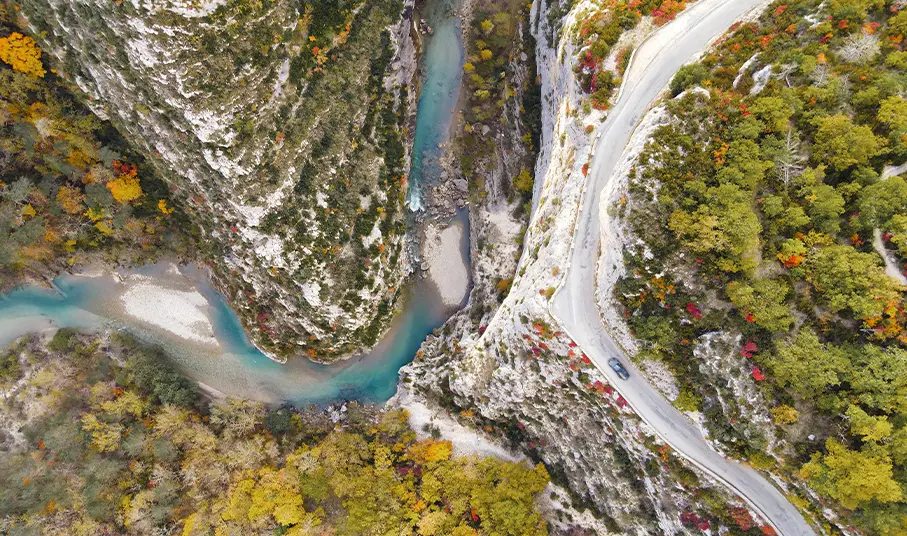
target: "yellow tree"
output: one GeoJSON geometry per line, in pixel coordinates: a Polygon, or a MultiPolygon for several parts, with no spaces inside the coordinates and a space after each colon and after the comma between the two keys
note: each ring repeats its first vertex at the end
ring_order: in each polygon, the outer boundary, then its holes
{"type": "Polygon", "coordinates": [[[432,439],[428,439],[412,444],[409,448],[406,457],[420,465],[442,462],[450,459],[452,452],[452,445],[450,441],[444,440],[438,441],[432,439]]]}
{"type": "Polygon", "coordinates": [[[121,204],[125,204],[140,198],[143,194],[137,175],[137,169],[133,166],[123,166],[121,174],[115,179],[106,183],[107,187],[116,201],[121,204]]]}
{"type": "Polygon", "coordinates": [[[224,521],[233,522],[240,526],[267,527],[276,522],[284,527],[299,526],[299,531],[290,531],[302,535],[310,533],[306,529],[315,527],[321,523],[323,512],[319,509],[314,512],[306,512],[303,505],[303,499],[299,487],[298,473],[285,468],[277,470],[270,467],[263,467],[257,471],[257,478],[250,473],[233,485],[228,493],[226,508],[221,517],[224,521]]]}
{"type": "Polygon", "coordinates": [[[893,470],[891,462],[887,457],[879,456],[871,452],[853,451],[833,439],[828,439],[826,443],[827,454],[814,453],[810,461],[801,468],[800,476],[809,481],[817,492],[827,495],[840,502],[845,508],[854,509],[862,504],[873,500],[883,504],[902,500],[902,493],[900,487],[893,477],[893,470]]]}
{"type": "Polygon", "coordinates": [[[43,77],[46,72],[40,59],[41,53],[41,49],[36,45],[34,40],[30,37],[17,32],[14,32],[7,37],[0,38],[0,60],[8,64],[15,70],[37,77],[43,77]]]}
{"type": "Polygon", "coordinates": [[[118,424],[110,424],[100,421],[97,417],[92,414],[84,414],[81,419],[82,430],[91,434],[91,446],[100,452],[115,452],[119,447],[119,443],[122,436],[123,426],[118,424]]]}
{"type": "Polygon", "coordinates": [[[126,391],[113,400],[105,401],[100,404],[100,408],[104,411],[120,418],[127,416],[131,416],[139,419],[147,408],[147,405],[138,394],[133,391],[126,391]]]}

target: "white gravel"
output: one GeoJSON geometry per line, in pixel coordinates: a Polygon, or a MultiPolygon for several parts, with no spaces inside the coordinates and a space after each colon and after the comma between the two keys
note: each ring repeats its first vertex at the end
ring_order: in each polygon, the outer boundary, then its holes
{"type": "Polygon", "coordinates": [[[469,281],[467,268],[461,254],[461,246],[465,233],[464,227],[460,220],[454,220],[451,224],[441,229],[439,224],[432,222],[425,225],[425,240],[423,248],[423,256],[428,266],[428,275],[437,288],[444,305],[448,307],[454,307],[460,304],[466,295],[469,281]]]}
{"type": "Polygon", "coordinates": [[[165,330],[181,338],[206,344],[217,345],[217,341],[214,335],[213,327],[209,318],[210,314],[208,301],[197,291],[188,291],[169,288],[145,281],[129,286],[120,299],[126,314],[165,330]]]}

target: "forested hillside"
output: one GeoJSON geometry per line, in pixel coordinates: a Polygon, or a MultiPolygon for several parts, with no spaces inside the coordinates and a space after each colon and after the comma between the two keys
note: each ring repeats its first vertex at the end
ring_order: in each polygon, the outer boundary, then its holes
{"type": "Polygon", "coordinates": [[[159,351],[118,335],[109,340],[61,329],[45,346],[38,336],[21,340],[0,354],[0,391],[5,395],[0,409],[0,533],[93,535],[102,534],[274,534],[297,535],[333,534],[506,535],[547,535],[546,525],[532,502],[549,481],[544,468],[490,458],[455,457],[447,440],[417,440],[403,411],[385,412],[351,403],[333,413],[317,410],[266,409],[254,403],[234,400],[207,401],[193,385],[167,366],[159,351]]]}
{"type": "Polygon", "coordinates": [[[102,122],[75,100],[57,75],[44,64],[44,54],[31,37],[15,31],[2,4],[0,5],[0,156],[0,290],[21,282],[23,277],[42,277],[54,275],[68,266],[102,257],[114,262],[137,262],[153,258],[163,250],[174,253],[184,249],[185,218],[169,199],[165,185],[155,178],[139,156],[133,154],[109,123],[102,122]]]}
{"type": "Polygon", "coordinates": [[[630,192],[620,206],[632,233],[643,240],[626,254],[628,271],[616,290],[632,330],[643,344],[639,362],[668,364],[681,390],[676,405],[703,415],[711,436],[734,454],[748,459],[757,467],[787,476],[800,490],[796,502],[834,508],[828,518],[841,526],[853,526],[868,534],[901,535],[907,531],[907,367],[903,263],[907,258],[907,183],[903,164],[907,158],[907,6],[901,0],[803,0],[773,3],[757,22],[739,25],[697,63],[684,67],[674,78],[667,107],[670,120],[656,131],[631,174],[630,192]],[[802,483],[819,494],[813,498],[802,483]]]}

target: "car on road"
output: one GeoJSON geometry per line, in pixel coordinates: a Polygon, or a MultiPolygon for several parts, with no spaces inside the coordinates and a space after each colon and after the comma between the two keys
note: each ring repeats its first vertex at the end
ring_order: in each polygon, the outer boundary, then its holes
{"type": "Polygon", "coordinates": [[[609,366],[614,370],[621,379],[626,380],[629,378],[629,373],[620,361],[616,358],[611,358],[608,362],[609,366]]]}

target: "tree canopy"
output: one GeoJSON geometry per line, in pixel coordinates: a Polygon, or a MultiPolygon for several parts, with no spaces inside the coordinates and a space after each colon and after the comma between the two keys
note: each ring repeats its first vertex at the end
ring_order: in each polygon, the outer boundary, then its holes
{"type": "Polygon", "coordinates": [[[788,480],[799,503],[820,517],[836,507],[828,522],[865,534],[902,535],[907,528],[907,501],[900,490],[907,485],[907,313],[902,275],[907,274],[907,178],[901,170],[907,159],[907,12],[901,2],[866,0],[802,0],[769,4],[758,20],[738,24],[696,63],[679,70],[663,105],[667,114],[629,170],[629,191],[615,211],[623,217],[631,236],[625,252],[626,274],[615,287],[626,318],[645,358],[659,360],[672,371],[680,393],[674,405],[701,412],[710,435],[731,453],[788,480]]]}
{"type": "MultiPolygon", "coordinates": [[[[321,410],[268,409],[254,402],[225,399],[208,403],[170,367],[159,351],[119,335],[105,348],[96,336],[62,332],[49,350],[33,338],[14,348],[17,358],[25,351],[31,355],[28,373],[44,379],[45,387],[17,390],[12,395],[16,404],[31,404],[41,398],[44,410],[30,414],[24,443],[0,455],[0,515],[9,531],[32,530],[73,535],[179,533],[189,536],[213,534],[360,535],[369,534],[543,536],[549,531],[533,502],[550,481],[544,466],[477,456],[454,456],[450,441],[428,438],[420,440],[410,428],[405,410],[382,411],[348,402],[345,421],[335,425],[321,410]],[[125,358],[126,368],[120,368],[110,357],[125,358]],[[285,426],[275,426],[282,414],[285,426]]],[[[0,417],[10,417],[13,405],[0,408],[0,417]]]]}

